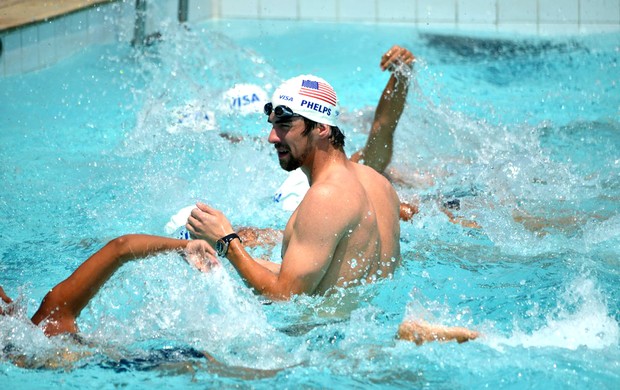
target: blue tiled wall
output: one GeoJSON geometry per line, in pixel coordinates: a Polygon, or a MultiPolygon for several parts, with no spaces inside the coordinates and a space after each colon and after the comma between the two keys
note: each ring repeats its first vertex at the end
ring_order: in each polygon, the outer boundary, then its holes
{"type": "MultiPolygon", "coordinates": [[[[194,22],[212,19],[227,19],[231,18],[308,20],[334,22],[400,23],[413,25],[420,29],[451,29],[459,31],[492,31],[500,33],[517,33],[544,35],[566,35],[620,31],[620,0],[189,0],[189,21],[194,22]]],[[[36,70],[68,56],[88,45],[116,41],[130,42],[133,37],[135,14],[135,0],[119,0],[115,2],[90,8],[45,22],[0,33],[2,52],[0,56],[0,76],[36,70]]],[[[157,31],[161,23],[176,23],[178,0],[147,0],[146,33],[157,31]]]]}

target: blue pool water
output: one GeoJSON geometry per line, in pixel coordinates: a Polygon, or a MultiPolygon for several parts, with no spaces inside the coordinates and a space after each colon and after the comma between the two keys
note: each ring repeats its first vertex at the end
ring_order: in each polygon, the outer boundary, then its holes
{"type": "MultiPolygon", "coordinates": [[[[614,388],[620,380],[620,95],[620,34],[558,39],[532,39],[478,35],[476,39],[424,33],[402,26],[314,24],[274,22],[221,21],[162,31],[163,41],[139,51],[122,44],[95,47],[40,72],[0,79],[0,151],[2,188],[0,194],[0,284],[20,303],[18,317],[0,317],[0,378],[11,388],[30,388],[41,382],[55,386],[150,388],[154,386],[325,388],[339,387],[474,388],[614,388]],[[131,232],[162,234],[166,221],[179,209],[201,199],[224,211],[236,225],[283,228],[289,214],[272,203],[272,195],[285,178],[266,139],[269,129],[262,115],[226,115],[221,109],[222,93],[236,83],[254,83],[268,90],[285,79],[301,73],[316,73],[333,83],[343,105],[348,154],[364,145],[371,113],[388,78],[378,67],[380,56],[394,43],[405,45],[417,55],[416,76],[397,134],[393,166],[415,185],[397,187],[402,199],[420,201],[420,214],[401,226],[404,264],[393,279],[325,298],[300,297],[289,303],[265,305],[245,287],[230,267],[210,275],[198,274],[175,255],[162,255],[124,266],[84,310],[78,323],[89,346],[77,346],[63,339],[48,339],[27,322],[45,293],[112,237],[131,232]],[[476,328],[484,334],[480,340],[462,345],[437,343],[420,346],[393,339],[398,324],[410,315],[438,323],[476,328]],[[65,348],[86,354],[83,358],[50,370],[22,369],[11,363],[9,354],[25,354],[34,366],[56,361],[65,348]],[[480,230],[450,223],[437,205],[455,198],[461,202],[460,216],[477,221],[480,230]],[[216,130],[198,131],[201,116],[181,116],[188,110],[215,113],[216,130]],[[197,358],[195,351],[208,351],[218,362],[197,358]],[[224,131],[243,140],[233,143],[218,134],[224,131]],[[191,121],[179,127],[179,116],[191,121]]],[[[278,257],[279,248],[255,251],[255,255],[278,257]]]]}

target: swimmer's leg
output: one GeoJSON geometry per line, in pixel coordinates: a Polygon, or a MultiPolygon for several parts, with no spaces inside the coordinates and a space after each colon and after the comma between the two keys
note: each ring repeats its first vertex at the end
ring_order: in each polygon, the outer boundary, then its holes
{"type": "Polygon", "coordinates": [[[183,249],[189,241],[162,237],[143,235],[125,235],[112,240],[78,267],[68,278],[50,290],[43,300],[39,308],[32,318],[32,322],[37,325],[44,321],[43,329],[46,335],[50,336],[62,333],[77,333],[77,326],[75,321],[82,310],[101,287],[125,262],[160,252],[183,249]]]}
{"type": "Polygon", "coordinates": [[[407,320],[400,324],[398,331],[398,338],[401,339],[414,342],[418,345],[431,341],[448,341],[455,340],[460,343],[475,339],[479,336],[479,333],[462,327],[448,327],[437,325],[432,325],[420,320],[407,320]]]}

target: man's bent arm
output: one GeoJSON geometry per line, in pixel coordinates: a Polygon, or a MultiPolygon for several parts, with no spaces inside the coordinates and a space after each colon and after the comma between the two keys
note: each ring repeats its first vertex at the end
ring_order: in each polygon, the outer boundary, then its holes
{"type": "MultiPolygon", "coordinates": [[[[296,294],[313,294],[328,268],[337,245],[351,218],[346,215],[339,215],[348,210],[333,203],[335,189],[324,187],[318,191],[314,186],[306,195],[296,212],[295,221],[292,225],[279,273],[276,267],[264,265],[253,259],[239,240],[235,239],[230,242],[226,256],[246,283],[259,293],[274,300],[285,300],[296,294]],[[325,227],[325,220],[331,220],[330,224],[325,227]]],[[[206,205],[199,203],[188,220],[187,228],[193,234],[214,244],[217,238],[225,236],[232,231],[231,224],[221,212],[206,205]]]]}
{"type": "Polygon", "coordinates": [[[269,261],[258,259],[253,259],[251,255],[247,252],[239,240],[234,240],[230,243],[226,257],[244,280],[248,286],[252,288],[258,293],[274,300],[288,300],[294,293],[291,291],[286,291],[278,286],[280,265],[269,261]]]}

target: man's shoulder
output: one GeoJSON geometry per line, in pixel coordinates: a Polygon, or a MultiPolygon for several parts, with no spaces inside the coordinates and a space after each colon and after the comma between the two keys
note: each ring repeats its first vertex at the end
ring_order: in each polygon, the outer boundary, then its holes
{"type": "Polygon", "coordinates": [[[329,210],[329,212],[335,212],[343,209],[354,208],[363,195],[363,186],[354,178],[349,175],[340,173],[332,175],[327,179],[312,184],[309,189],[300,206],[305,206],[306,210],[311,210],[318,213],[329,210]]]}
{"type": "Polygon", "coordinates": [[[365,165],[358,163],[354,163],[356,171],[357,171],[359,176],[362,180],[371,184],[374,186],[383,186],[387,188],[393,188],[393,187],[389,180],[382,174],[378,172],[374,169],[365,165]]]}
{"type": "Polygon", "coordinates": [[[318,183],[313,183],[308,190],[304,198],[304,202],[307,199],[314,202],[322,200],[336,200],[343,195],[343,182],[335,180],[328,180],[318,183]]]}

